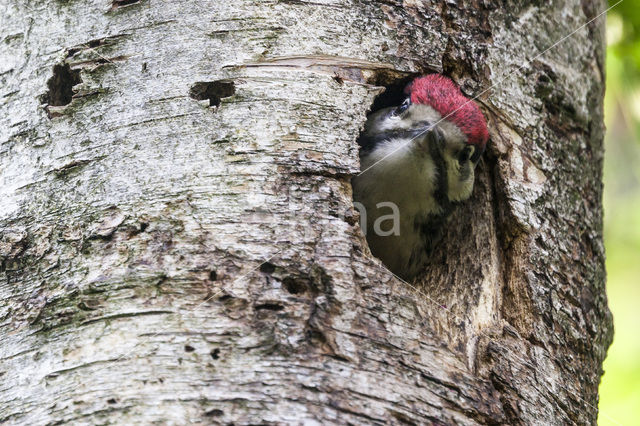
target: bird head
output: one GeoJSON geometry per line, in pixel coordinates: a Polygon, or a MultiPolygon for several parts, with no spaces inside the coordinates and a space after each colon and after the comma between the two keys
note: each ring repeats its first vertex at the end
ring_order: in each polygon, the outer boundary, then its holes
{"type": "Polygon", "coordinates": [[[406,98],[402,104],[380,110],[371,115],[365,125],[363,149],[372,149],[376,144],[391,140],[411,140],[410,145],[418,148],[426,155],[430,155],[433,162],[441,166],[441,171],[447,174],[447,194],[450,201],[460,201],[468,198],[473,188],[474,170],[486,146],[489,136],[484,116],[474,101],[464,96],[457,85],[447,77],[437,74],[431,74],[414,79],[405,89],[406,98]]]}

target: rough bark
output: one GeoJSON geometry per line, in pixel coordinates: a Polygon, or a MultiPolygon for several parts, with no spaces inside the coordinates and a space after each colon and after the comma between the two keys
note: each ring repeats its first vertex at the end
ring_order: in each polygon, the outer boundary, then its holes
{"type": "Polygon", "coordinates": [[[12,424],[129,423],[490,424],[595,424],[601,364],[613,332],[606,301],[601,204],[603,61],[603,18],[598,19],[540,57],[534,56],[605,10],[603,1],[530,2],[461,2],[333,0],[144,1],[2,1],[0,143],[0,421],[12,424]],[[436,71],[452,76],[470,97],[483,93],[479,100],[490,122],[491,146],[479,168],[473,199],[452,215],[448,234],[437,257],[414,286],[398,281],[370,256],[352,207],[350,179],[359,169],[356,138],[375,97],[416,74],[436,71]]]}

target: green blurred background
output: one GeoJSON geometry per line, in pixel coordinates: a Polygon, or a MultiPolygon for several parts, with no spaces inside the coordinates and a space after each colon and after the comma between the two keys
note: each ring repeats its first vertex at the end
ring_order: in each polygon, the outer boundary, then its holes
{"type": "MultiPolygon", "coordinates": [[[[599,425],[640,425],[640,2],[636,0],[625,0],[609,11],[607,19],[607,43],[605,117],[607,132],[605,139],[604,190],[604,233],[607,259],[606,264],[608,276],[607,288],[610,307],[614,316],[615,336],[604,364],[605,373],[600,386],[599,425]]],[[[608,2],[613,7],[618,0],[608,2]]]]}

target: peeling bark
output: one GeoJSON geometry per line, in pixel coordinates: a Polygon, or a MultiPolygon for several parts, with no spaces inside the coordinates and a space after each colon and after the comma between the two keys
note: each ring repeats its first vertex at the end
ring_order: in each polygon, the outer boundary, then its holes
{"type": "Polygon", "coordinates": [[[195,1],[21,2],[2,0],[0,67],[0,422],[11,424],[94,423],[525,424],[595,424],[601,365],[612,336],[611,316],[606,304],[601,195],[604,69],[603,18],[599,18],[541,56],[536,55],[598,15],[606,2],[581,0],[557,4],[523,3],[333,0],[195,1]],[[359,170],[356,138],[376,97],[420,73],[441,72],[453,77],[468,96],[476,96],[490,122],[492,142],[479,168],[473,198],[454,213],[438,255],[414,284],[400,282],[369,254],[352,205],[350,180],[359,170]]]}

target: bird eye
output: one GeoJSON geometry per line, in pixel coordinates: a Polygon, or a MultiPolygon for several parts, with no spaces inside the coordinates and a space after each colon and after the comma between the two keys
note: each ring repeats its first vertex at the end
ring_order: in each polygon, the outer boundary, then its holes
{"type": "Polygon", "coordinates": [[[409,107],[411,103],[409,98],[406,98],[404,102],[393,111],[393,115],[396,116],[397,116],[405,112],[409,107]]]}

